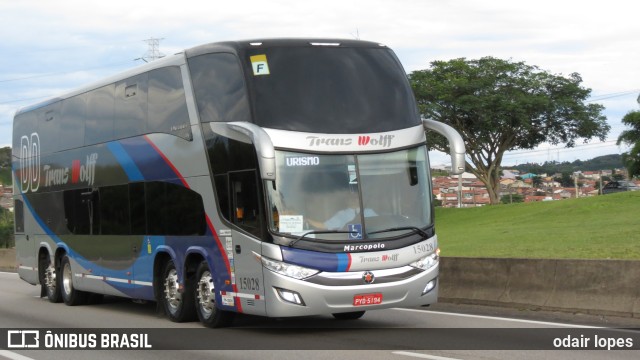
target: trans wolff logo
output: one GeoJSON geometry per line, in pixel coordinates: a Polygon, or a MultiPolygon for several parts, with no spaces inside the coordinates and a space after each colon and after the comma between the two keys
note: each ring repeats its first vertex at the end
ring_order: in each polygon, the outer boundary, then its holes
{"type": "Polygon", "coordinates": [[[98,158],[98,153],[87,154],[83,160],[75,159],[71,161],[71,167],[62,166],[54,164],[46,164],[41,167],[41,151],[40,138],[38,134],[34,132],[29,136],[21,136],[19,168],[16,173],[21,185],[21,189],[22,193],[33,192],[37,192],[41,184],[46,187],[80,183],[92,186],[95,181],[96,166],[98,158]]]}
{"type": "Polygon", "coordinates": [[[395,135],[382,135],[377,138],[373,138],[370,136],[358,136],[358,146],[365,146],[369,145],[374,146],[389,147],[391,146],[391,142],[395,135]]]}
{"type": "MultiPolygon", "coordinates": [[[[307,136],[308,144],[310,147],[331,146],[348,146],[355,145],[354,138],[348,137],[334,137],[312,136],[307,136]]],[[[395,135],[388,134],[377,136],[361,135],[357,137],[357,146],[364,146],[379,147],[386,148],[391,147],[392,141],[395,137],[395,135]]]]}
{"type": "Polygon", "coordinates": [[[72,165],[70,170],[68,167],[53,167],[50,165],[44,165],[45,177],[45,186],[60,185],[65,185],[69,183],[69,179],[72,184],[84,183],[90,186],[94,184],[95,180],[95,170],[98,157],[98,153],[93,153],[86,156],[85,162],[83,163],[79,160],[72,160],[72,165]]]}

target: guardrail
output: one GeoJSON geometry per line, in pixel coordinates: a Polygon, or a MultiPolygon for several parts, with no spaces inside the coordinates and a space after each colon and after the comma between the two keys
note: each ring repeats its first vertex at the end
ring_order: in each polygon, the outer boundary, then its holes
{"type": "Polygon", "coordinates": [[[12,272],[16,272],[16,252],[15,248],[10,248],[8,249],[4,248],[0,248],[0,271],[12,272]]]}
{"type": "Polygon", "coordinates": [[[640,261],[628,260],[576,260],[554,259],[507,259],[442,257],[440,265],[439,301],[443,302],[498,306],[619,316],[640,318],[640,261]]]}

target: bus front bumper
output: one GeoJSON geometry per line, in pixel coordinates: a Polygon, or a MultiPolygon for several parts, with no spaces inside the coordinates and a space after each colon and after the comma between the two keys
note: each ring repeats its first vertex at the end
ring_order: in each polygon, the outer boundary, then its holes
{"type": "MultiPolygon", "coordinates": [[[[265,269],[266,300],[266,315],[270,317],[282,317],[315,315],[362,311],[395,307],[409,307],[433,304],[437,302],[438,290],[438,264],[425,271],[417,271],[407,266],[396,269],[346,273],[320,273],[323,281],[299,280],[272,272],[265,269]],[[375,283],[377,278],[382,278],[392,270],[399,270],[412,275],[396,281],[388,281],[381,283],[375,283]],[[365,273],[372,273],[374,281],[367,284],[365,278],[370,277],[365,273]]],[[[387,279],[395,279],[387,275],[387,279]]]]}

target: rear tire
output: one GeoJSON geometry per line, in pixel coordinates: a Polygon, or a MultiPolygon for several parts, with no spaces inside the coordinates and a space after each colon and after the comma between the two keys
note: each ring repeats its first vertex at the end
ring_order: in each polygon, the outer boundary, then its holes
{"type": "Polygon", "coordinates": [[[203,261],[198,267],[196,278],[196,285],[194,291],[195,305],[197,314],[200,321],[203,325],[212,328],[218,328],[230,326],[235,318],[235,313],[227,311],[220,310],[217,306],[215,299],[215,287],[212,274],[206,261],[203,261]]]}
{"type": "Polygon", "coordinates": [[[163,273],[162,292],[162,302],[165,312],[170,320],[174,322],[185,322],[195,320],[195,314],[193,294],[193,283],[186,278],[184,288],[181,292],[176,266],[172,260],[168,260],[164,267],[163,273]]]}
{"type": "Polygon", "coordinates": [[[44,254],[46,255],[39,259],[39,266],[38,264],[40,280],[42,289],[41,294],[45,294],[48,299],[51,303],[58,303],[62,301],[61,293],[57,278],[59,272],[51,261],[49,254],[44,254]]]}
{"type": "Polygon", "coordinates": [[[58,278],[58,286],[60,290],[62,299],[66,305],[71,306],[80,305],[86,303],[88,294],[84,291],[76,290],[73,285],[73,274],[71,268],[70,261],[67,255],[64,255],[61,260],[60,265],[60,275],[58,278]]]}
{"type": "Polygon", "coordinates": [[[365,313],[365,311],[357,311],[355,312],[335,313],[331,315],[333,315],[335,319],[342,320],[355,320],[361,318],[365,313]]]}

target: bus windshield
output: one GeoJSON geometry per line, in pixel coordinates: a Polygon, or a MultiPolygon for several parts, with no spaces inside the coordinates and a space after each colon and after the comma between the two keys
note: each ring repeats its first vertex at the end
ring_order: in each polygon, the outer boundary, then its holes
{"type": "Polygon", "coordinates": [[[289,47],[284,46],[249,49],[245,64],[255,123],[266,128],[316,133],[332,133],[385,132],[412,127],[421,124],[414,98],[405,73],[392,51],[386,48],[317,46],[289,47]]]}
{"type": "Polygon", "coordinates": [[[277,175],[276,186],[267,186],[270,230],[275,233],[297,237],[306,234],[305,239],[312,238],[340,241],[344,240],[377,239],[402,235],[411,232],[410,228],[423,229],[431,224],[430,183],[428,175],[428,164],[425,146],[388,153],[352,155],[320,155],[280,151],[276,152],[277,175]],[[386,231],[395,228],[403,228],[402,230],[386,231]]]}

